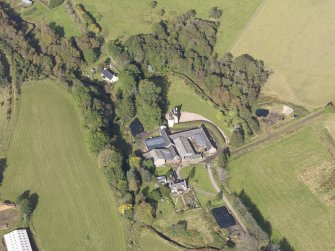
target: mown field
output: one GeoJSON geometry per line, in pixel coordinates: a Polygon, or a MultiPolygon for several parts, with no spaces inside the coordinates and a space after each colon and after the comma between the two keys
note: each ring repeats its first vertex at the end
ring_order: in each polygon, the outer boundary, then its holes
{"type": "Polygon", "coordinates": [[[232,190],[238,192],[244,189],[246,193],[256,205],[266,220],[270,221],[273,231],[273,238],[277,240],[286,237],[296,250],[334,250],[335,244],[334,236],[335,226],[335,207],[334,196],[335,184],[334,179],[335,167],[333,159],[316,132],[313,128],[306,128],[299,131],[290,137],[263,147],[231,161],[229,165],[230,177],[229,185],[232,190]]]}
{"type": "Polygon", "coordinates": [[[40,250],[72,250],[76,251],[87,250],[114,250],[126,250],[123,225],[118,217],[113,196],[102,172],[97,166],[95,158],[89,153],[85,144],[84,137],[79,118],[71,95],[58,85],[46,81],[29,84],[23,87],[20,102],[18,117],[11,141],[7,156],[8,166],[5,172],[4,182],[0,189],[2,198],[15,200],[18,195],[27,190],[38,195],[38,204],[32,218],[32,224],[40,250]]]}
{"type": "Polygon", "coordinates": [[[271,0],[267,0],[250,24],[242,34],[232,49],[232,53],[236,55],[246,53],[263,60],[274,71],[263,90],[264,93],[312,109],[323,105],[335,98],[335,88],[333,87],[335,60],[335,45],[333,35],[335,31],[335,16],[332,11],[335,7],[335,2],[331,0],[318,1],[308,0],[299,0],[295,1],[285,0],[281,1],[271,0]]]}

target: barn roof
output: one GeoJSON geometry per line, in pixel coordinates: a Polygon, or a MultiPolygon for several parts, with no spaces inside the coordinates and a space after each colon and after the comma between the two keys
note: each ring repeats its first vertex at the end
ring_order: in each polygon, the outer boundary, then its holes
{"type": "Polygon", "coordinates": [[[144,128],[142,124],[138,118],[135,118],[131,123],[129,126],[132,136],[134,137],[144,132],[144,128]]]}
{"type": "Polygon", "coordinates": [[[159,136],[160,137],[155,137],[146,139],[145,142],[146,145],[149,151],[156,148],[161,148],[165,146],[165,142],[163,137],[159,136]]]}
{"type": "Polygon", "coordinates": [[[102,75],[107,78],[107,79],[112,80],[114,76],[115,75],[108,70],[109,69],[105,69],[102,71],[102,75]]]}

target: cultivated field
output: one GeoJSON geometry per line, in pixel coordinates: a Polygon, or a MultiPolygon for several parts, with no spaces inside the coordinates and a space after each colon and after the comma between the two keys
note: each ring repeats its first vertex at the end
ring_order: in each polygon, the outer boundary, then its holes
{"type": "Polygon", "coordinates": [[[240,192],[243,188],[257,206],[265,218],[271,223],[273,230],[273,238],[277,240],[285,236],[297,251],[302,250],[334,250],[335,244],[334,236],[335,226],[335,204],[334,200],[335,182],[335,168],[334,161],[316,132],[313,128],[306,128],[285,139],[267,146],[261,147],[254,151],[231,161],[229,165],[230,169],[230,187],[233,191],[240,192]]]}
{"type": "Polygon", "coordinates": [[[117,216],[114,199],[103,174],[98,168],[94,157],[90,155],[86,147],[79,119],[72,97],[61,87],[53,83],[39,82],[24,86],[22,91],[17,122],[13,134],[7,156],[8,166],[5,172],[5,178],[0,190],[1,196],[7,199],[15,200],[18,195],[27,190],[38,194],[38,204],[32,218],[32,227],[36,233],[37,243],[41,250],[72,250],[76,251],[87,250],[115,250],[125,250],[125,239],[123,227],[120,220],[117,216]]]}
{"type": "Polygon", "coordinates": [[[270,79],[263,89],[264,94],[272,95],[278,98],[304,106],[309,109],[321,106],[335,98],[335,89],[333,83],[335,76],[334,70],[335,64],[335,45],[334,41],[335,23],[335,16],[333,12],[335,5],[335,1],[331,0],[318,1],[310,0],[298,0],[294,1],[286,0],[279,1],[275,0],[266,0],[264,4],[234,45],[231,52],[235,55],[246,53],[263,60],[273,71],[270,79]]]}

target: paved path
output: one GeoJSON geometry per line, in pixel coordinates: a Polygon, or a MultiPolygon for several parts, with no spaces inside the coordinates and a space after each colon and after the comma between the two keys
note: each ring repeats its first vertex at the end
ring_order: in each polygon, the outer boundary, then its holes
{"type": "MultiPolygon", "coordinates": [[[[229,201],[225,196],[223,193],[222,198],[222,199],[224,202],[229,211],[231,212],[238,223],[245,232],[247,232],[247,228],[246,228],[238,214],[229,201]]],[[[212,185],[217,192],[219,193],[221,190],[214,179],[211,169],[211,167],[209,164],[205,166],[208,172],[208,175],[212,184],[212,185]]]]}

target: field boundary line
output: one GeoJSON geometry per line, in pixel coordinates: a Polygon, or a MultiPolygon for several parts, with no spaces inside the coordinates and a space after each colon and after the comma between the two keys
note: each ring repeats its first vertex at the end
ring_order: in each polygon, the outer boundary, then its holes
{"type": "Polygon", "coordinates": [[[235,40],[232,44],[228,49],[227,52],[231,52],[239,42],[242,38],[246,32],[246,31],[250,26],[252,22],[256,19],[258,15],[264,7],[269,1],[270,0],[263,0],[262,2],[255,11],[251,18],[248,21],[235,40]]]}

